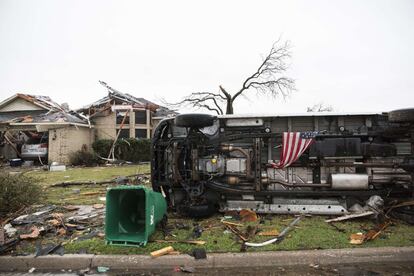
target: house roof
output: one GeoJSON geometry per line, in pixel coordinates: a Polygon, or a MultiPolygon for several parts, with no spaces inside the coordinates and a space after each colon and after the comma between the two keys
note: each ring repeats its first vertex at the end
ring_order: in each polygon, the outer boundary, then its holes
{"type": "Polygon", "coordinates": [[[142,108],[149,109],[155,111],[161,106],[144,98],[140,97],[136,97],[132,95],[127,93],[123,93],[109,86],[104,82],[100,81],[100,83],[108,89],[108,95],[94,102],[79,109],[78,111],[87,113],[91,115],[107,109],[112,105],[130,105],[134,108],[142,108]]]}
{"type": "Polygon", "coordinates": [[[169,109],[165,107],[160,106],[156,111],[153,117],[156,118],[160,118],[173,117],[179,114],[179,113],[173,110],[169,109]]]}
{"type": "Polygon", "coordinates": [[[22,117],[30,115],[31,116],[37,116],[45,113],[45,111],[43,110],[34,110],[32,111],[22,111],[4,112],[0,112],[0,123],[2,123],[7,122],[16,118],[22,117]]]}
{"type": "MultiPolygon", "coordinates": [[[[25,115],[19,116],[14,116],[5,123],[31,123],[35,124],[42,123],[65,123],[63,122],[69,123],[88,124],[87,119],[82,117],[77,113],[73,111],[66,112],[64,111],[60,111],[56,112],[50,112],[41,114],[33,115],[28,115],[21,113],[25,115]]],[[[19,115],[16,112],[15,115],[19,115]]]]}
{"type": "Polygon", "coordinates": [[[115,92],[109,92],[108,95],[99,100],[88,105],[83,107],[82,109],[87,109],[91,107],[99,107],[108,103],[114,100],[116,101],[120,101],[126,104],[137,105],[143,107],[147,105],[151,105],[158,106],[158,105],[154,103],[143,98],[137,98],[127,93],[115,92]]]}
{"type": "Polygon", "coordinates": [[[4,107],[5,106],[15,100],[19,98],[27,101],[31,103],[48,111],[63,111],[64,109],[57,103],[53,101],[50,97],[41,95],[34,95],[18,93],[0,102],[0,108],[4,107]]]}
{"type": "Polygon", "coordinates": [[[83,127],[92,127],[87,119],[83,118],[75,112],[72,111],[68,112],[61,111],[57,112],[42,114],[35,116],[29,116],[31,115],[15,118],[6,122],[2,123],[12,127],[36,126],[36,128],[41,127],[45,130],[47,129],[51,129],[64,126],[71,125],[83,127]]]}
{"type": "Polygon", "coordinates": [[[90,126],[89,121],[81,115],[73,111],[68,111],[52,100],[50,97],[46,96],[23,94],[18,93],[8,98],[0,103],[0,108],[8,105],[17,99],[22,99],[35,105],[40,108],[36,110],[17,110],[18,106],[13,106],[6,111],[0,113],[0,124],[4,126],[23,126],[46,125],[50,126],[55,125],[67,125],[90,126]]]}

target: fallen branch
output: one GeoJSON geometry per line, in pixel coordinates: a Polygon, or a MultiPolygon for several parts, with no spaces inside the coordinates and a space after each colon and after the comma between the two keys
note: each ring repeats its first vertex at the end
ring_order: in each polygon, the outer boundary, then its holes
{"type": "Polygon", "coordinates": [[[86,181],[68,182],[61,182],[50,185],[49,187],[65,187],[69,186],[88,185],[101,185],[106,184],[115,183],[115,180],[104,180],[102,181],[86,181]]]}
{"type": "Polygon", "coordinates": [[[235,223],[222,220],[221,222],[226,225],[235,226],[241,226],[239,227],[245,226],[243,224],[235,223]]]}
{"type": "Polygon", "coordinates": [[[385,215],[388,216],[388,215],[393,209],[401,207],[410,206],[414,205],[414,201],[406,201],[408,202],[403,202],[392,206],[388,209],[385,215]]]}
{"type": "Polygon", "coordinates": [[[242,240],[245,242],[247,241],[247,238],[244,237],[242,233],[238,229],[233,227],[234,226],[226,225],[225,225],[228,229],[236,235],[242,240]]]}
{"type": "Polygon", "coordinates": [[[384,223],[380,225],[379,225],[373,229],[369,231],[368,232],[366,235],[366,240],[373,240],[377,238],[391,223],[392,222],[388,221],[384,223]]]}
{"type": "Polygon", "coordinates": [[[90,192],[80,193],[79,195],[72,197],[65,198],[62,200],[66,201],[75,200],[79,199],[80,196],[88,196],[101,195],[105,195],[106,193],[106,191],[101,191],[97,192],[90,192]]]}
{"type": "MultiPolygon", "coordinates": [[[[110,180],[94,181],[90,180],[82,181],[70,181],[60,182],[50,185],[49,188],[52,187],[66,187],[70,186],[89,185],[96,185],[113,184],[118,182],[116,181],[120,178],[118,177],[110,180]]],[[[129,175],[125,176],[126,178],[141,177],[148,177],[149,179],[149,174],[132,174],[134,175],[129,175]]]]}
{"type": "Polygon", "coordinates": [[[80,193],[81,196],[90,196],[95,195],[106,194],[106,191],[98,191],[94,192],[88,192],[80,193]]]}

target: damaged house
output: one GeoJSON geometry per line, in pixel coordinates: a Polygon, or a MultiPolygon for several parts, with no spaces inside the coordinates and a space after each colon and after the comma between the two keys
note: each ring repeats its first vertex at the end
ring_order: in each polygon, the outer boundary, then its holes
{"type": "Polygon", "coordinates": [[[63,164],[69,164],[71,153],[83,149],[92,150],[92,143],[100,139],[151,138],[153,128],[157,125],[160,120],[166,117],[175,116],[177,113],[143,98],[138,98],[126,93],[122,93],[101,82],[108,90],[108,95],[101,99],[76,111],[72,111],[44,96],[21,94],[16,94],[0,103],[0,158],[7,160],[15,158],[38,160],[42,163],[57,162],[63,164]]]}
{"type": "Polygon", "coordinates": [[[16,158],[38,160],[42,163],[49,163],[53,162],[64,163],[68,163],[70,154],[85,147],[90,148],[93,141],[93,126],[88,123],[87,119],[82,117],[75,112],[70,111],[53,101],[48,96],[43,96],[23,94],[16,94],[0,103],[0,156],[5,160],[16,158]]]}
{"type": "Polygon", "coordinates": [[[151,138],[153,129],[161,119],[168,117],[175,116],[177,113],[143,98],[138,98],[126,93],[122,93],[103,82],[99,82],[108,89],[108,95],[97,101],[78,110],[78,112],[88,116],[95,129],[95,139],[115,139],[118,135],[118,138],[151,138]]]}

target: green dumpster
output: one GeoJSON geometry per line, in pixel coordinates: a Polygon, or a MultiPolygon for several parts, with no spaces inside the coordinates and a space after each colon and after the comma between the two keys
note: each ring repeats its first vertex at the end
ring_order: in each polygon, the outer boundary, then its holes
{"type": "Polygon", "coordinates": [[[148,243],[148,238],[155,230],[156,224],[160,222],[166,214],[167,206],[166,202],[162,194],[153,191],[143,186],[118,186],[108,190],[106,196],[106,206],[105,233],[107,244],[115,245],[134,246],[144,246],[148,243]]]}

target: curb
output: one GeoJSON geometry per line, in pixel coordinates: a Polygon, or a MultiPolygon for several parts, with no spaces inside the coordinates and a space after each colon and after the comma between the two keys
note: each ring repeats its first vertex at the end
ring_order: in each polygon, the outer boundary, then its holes
{"type": "Polygon", "coordinates": [[[383,247],[379,248],[330,249],[326,250],[284,251],[259,252],[249,253],[209,253],[206,260],[196,260],[192,257],[188,255],[163,256],[154,259],[147,255],[83,255],[69,254],[62,256],[52,255],[35,258],[32,256],[0,256],[0,271],[6,272],[15,271],[27,271],[34,266],[37,270],[52,271],[58,271],[64,269],[79,270],[87,268],[94,268],[100,266],[110,267],[111,270],[138,269],[142,270],[161,269],[170,269],[182,265],[191,266],[197,268],[223,268],[246,267],[269,266],[284,266],[318,264],[322,265],[339,264],[410,262],[414,260],[414,247],[383,247]]]}

